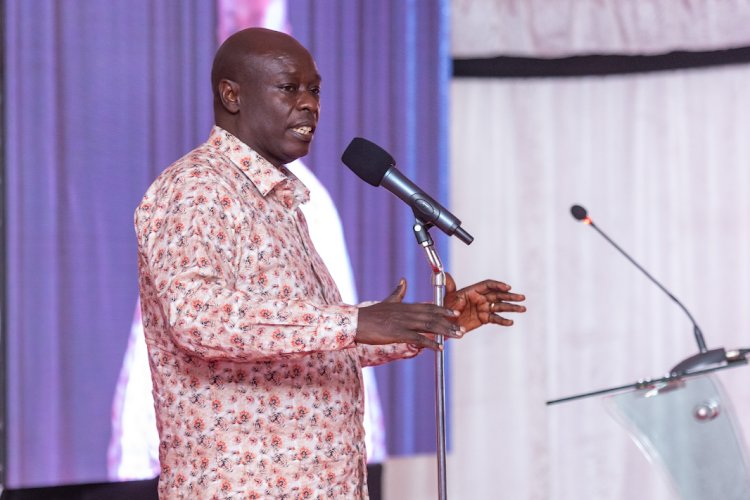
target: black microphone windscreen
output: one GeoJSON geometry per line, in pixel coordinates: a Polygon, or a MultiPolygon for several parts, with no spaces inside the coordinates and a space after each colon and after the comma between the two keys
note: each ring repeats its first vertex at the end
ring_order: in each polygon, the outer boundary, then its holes
{"type": "Polygon", "coordinates": [[[573,217],[580,221],[581,220],[585,219],[587,216],[587,212],[585,208],[581,206],[577,205],[575,205],[571,207],[571,213],[573,217]]]}
{"type": "Polygon", "coordinates": [[[351,142],[345,151],[342,156],[342,162],[363,180],[374,186],[379,186],[387,171],[396,163],[392,156],[386,151],[372,142],[356,136],[351,142]]]}

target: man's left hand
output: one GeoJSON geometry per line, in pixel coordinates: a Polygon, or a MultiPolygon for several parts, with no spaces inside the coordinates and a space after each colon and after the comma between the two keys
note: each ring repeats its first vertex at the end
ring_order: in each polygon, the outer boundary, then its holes
{"type": "Polygon", "coordinates": [[[446,281],[444,307],[458,311],[460,315],[454,321],[468,332],[485,324],[492,323],[510,327],[514,322],[500,316],[496,313],[515,312],[521,313],[526,311],[525,306],[509,303],[525,301],[525,295],[509,293],[511,287],[504,283],[492,280],[486,280],[456,291],[456,284],[452,277],[446,273],[446,281]]]}

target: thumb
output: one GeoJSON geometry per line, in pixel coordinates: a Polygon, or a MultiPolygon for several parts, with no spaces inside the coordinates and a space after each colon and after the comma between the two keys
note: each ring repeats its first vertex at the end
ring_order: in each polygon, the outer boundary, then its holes
{"type": "Polygon", "coordinates": [[[447,294],[455,292],[457,288],[454,280],[450,274],[445,272],[446,276],[445,293],[447,294]]]}
{"type": "Polygon", "coordinates": [[[402,278],[399,283],[398,287],[382,302],[395,303],[400,303],[403,299],[405,295],[407,287],[406,280],[402,278]]]}

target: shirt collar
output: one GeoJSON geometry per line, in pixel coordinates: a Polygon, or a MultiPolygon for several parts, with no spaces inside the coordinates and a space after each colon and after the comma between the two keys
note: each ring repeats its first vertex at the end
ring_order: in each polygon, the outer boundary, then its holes
{"type": "Polygon", "coordinates": [[[264,197],[275,188],[278,196],[287,208],[294,209],[300,204],[307,203],[310,198],[309,191],[301,181],[284,166],[276,167],[232,134],[218,126],[214,125],[207,143],[211,147],[215,148],[228,157],[250,180],[264,197]]]}

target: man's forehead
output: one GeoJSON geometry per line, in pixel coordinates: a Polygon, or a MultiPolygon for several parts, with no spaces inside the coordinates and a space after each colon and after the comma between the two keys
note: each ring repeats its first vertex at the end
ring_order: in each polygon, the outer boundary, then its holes
{"type": "Polygon", "coordinates": [[[311,73],[314,78],[321,79],[321,77],[317,70],[317,67],[311,55],[306,50],[302,49],[302,51],[286,51],[282,50],[266,51],[262,53],[249,53],[245,60],[248,69],[254,72],[262,72],[270,75],[287,76],[299,76],[305,73],[311,73]]]}
{"type": "MultiPolygon", "coordinates": [[[[300,75],[301,71],[281,71],[276,74],[278,74],[282,76],[296,76],[300,75]]],[[[322,77],[316,72],[312,77],[318,80],[322,80],[322,77]]]]}

